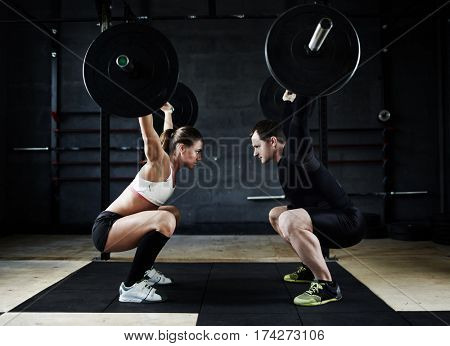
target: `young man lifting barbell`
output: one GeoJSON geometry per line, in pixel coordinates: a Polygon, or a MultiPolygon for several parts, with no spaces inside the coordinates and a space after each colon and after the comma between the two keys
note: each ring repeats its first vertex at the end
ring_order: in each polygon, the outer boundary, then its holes
{"type": "Polygon", "coordinates": [[[312,112],[313,104],[311,100],[286,91],[282,99],[293,104],[293,115],[290,121],[288,138],[286,139],[281,126],[277,123],[270,120],[263,120],[257,123],[250,133],[254,154],[263,164],[275,159],[278,166],[279,180],[289,204],[273,208],[269,214],[269,220],[275,231],[291,245],[301,262],[299,268],[293,273],[284,276],[285,282],[310,283],[309,289],[295,297],[294,304],[304,306],[315,306],[343,299],[339,285],[334,281],[323,257],[321,247],[342,248],[352,246],[360,242],[365,232],[365,222],[362,214],[354,205],[342,187],[327,169],[319,162],[315,156],[308,126],[308,117],[312,112]]]}

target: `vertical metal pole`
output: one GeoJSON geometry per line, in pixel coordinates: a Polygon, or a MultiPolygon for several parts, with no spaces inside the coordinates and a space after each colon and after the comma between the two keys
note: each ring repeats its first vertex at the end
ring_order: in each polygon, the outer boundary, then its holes
{"type": "MultiPolygon", "coordinates": [[[[393,180],[392,157],[391,143],[392,139],[392,134],[386,127],[383,132],[383,171],[384,175],[382,183],[385,194],[383,201],[383,209],[384,223],[390,223],[393,219],[394,199],[387,193],[393,190],[393,180]]],[[[381,56],[381,63],[383,87],[382,93],[383,97],[381,109],[386,109],[391,111],[391,98],[392,92],[390,86],[391,84],[389,78],[391,70],[391,60],[386,49],[381,56]]],[[[385,6],[384,1],[381,1],[381,28],[380,32],[381,36],[381,45],[384,46],[389,42],[389,31],[391,24],[390,16],[386,13],[385,6]]],[[[394,120],[390,120],[391,123],[394,120]]]]}
{"type": "MultiPolygon", "coordinates": [[[[328,169],[328,126],[327,103],[327,97],[325,96],[319,98],[319,135],[320,155],[320,159],[323,165],[328,169]]],[[[329,248],[322,247],[322,253],[325,259],[330,259],[330,255],[329,248]]],[[[324,0],[322,2],[323,5],[328,6],[330,1],[324,0]]]]}
{"type": "Polygon", "coordinates": [[[209,14],[210,17],[216,17],[217,13],[216,8],[216,0],[208,0],[208,4],[209,14]]]}
{"type": "Polygon", "coordinates": [[[102,110],[101,109],[100,116],[100,153],[101,175],[101,210],[105,210],[109,206],[110,200],[110,153],[109,149],[110,145],[110,138],[109,134],[110,128],[110,117],[108,113],[102,110]]]}
{"type": "Polygon", "coordinates": [[[320,155],[320,159],[325,167],[328,167],[328,139],[327,106],[327,100],[326,96],[319,98],[319,133],[320,155]]]}
{"type": "Polygon", "coordinates": [[[448,64],[446,49],[447,45],[446,40],[446,26],[443,24],[447,23],[447,18],[442,14],[436,19],[437,43],[437,67],[438,93],[437,97],[438,109],[438,141],[439,145],[438,149],[439,163],[439,212],[442,213],[446,212],[447,208],[447,197],[446,174],[447,169],[445,160],[447,151],[446,144],[447,128],[448,124],[446,122],[445,111],[447,99],[444,95],[449,95],[446,91],[446,85],[445,80],[447,78],[447,70],[444,64],[448,64]]]}
{"type": "MultiPolygon", "coordinates": [[[[110,114],[106,112],[102,109],[100,112],[100,148],[101,186],[101,210],[105,210],[108,206],[110,202],[110,114]]],[[[105,1],[97,2],[97,7],[101,12],[100,14],[101,20],[100,24],[102,32],[108,29],[111,24],[111,0],[107,0],[105,1]]],[[[101,260],[108,260],[111,254],[102,252],[101,255],[101,260]]]]}
{"type": "MultiPolygon", "coordinates": [[[[320,159],[322,163],[325,167],[328,167],[328,124],[327,119],[328,121],[327,110],[327,97],[325,96],[319,98],[319,137],[320,155],[320,159]]],[[[322,247],[322,252],[325,259],[329,259],[330,255],[329,248],[322,247]]]]}
{"type": "MultiPolygon", "coordinates": [[[[50,148],[54,148],[59,147],[60,141],[56,130],[59,130],[60,122],[59,114],[60,108],[60,97],[59,86],[60,72],[59,74],[60,60],[59,56],[60,52],[59,45],[55,40],[51,40],[51,50],[50,54],[51,64],[51,113],[50,148]]],[[[55,150],[49,150],[50,160],[51,184],[51,199],[50,210],[51,224],[52,232],[60,223],[60,195],[59,182],[59,165],[52,164],[57,161],[58,163],[60,154],[55,150]]],[[[58,42],[60,37],[60,24],[55,24],[51,29],[50,33],[58,42]]],[[[53,6],[55,9],[56,17],[60,17],[60,5],[59,1],[54,1],[53,6]]]]}
{"type": "MultiPolygon", "coordinates": [[[[101,210],[105,210],[108,206],[110,202],[110,130],[110,114],[101,109],[100,114],[100,151],[101,173],[101,210]]],[[[109,0],[98,2],[97,6],[100,11],[101,22],[100,24],[102,32],[108,29],[111,24],[111,1],[109,0]]]]}
{"type": "Polygon", "coordinates": [[[390,207],[391,197],[389,193],[392,189],[391,190],[390,170],[391,166],[390,157],[390,129],[386,123],[382,132],[383,148],[382,146],[383,168],[383,173],[382,186],[385,193],[383,198],[384,216],[384,220],[387,224],[391,219],[391,214],[390,207]]]}

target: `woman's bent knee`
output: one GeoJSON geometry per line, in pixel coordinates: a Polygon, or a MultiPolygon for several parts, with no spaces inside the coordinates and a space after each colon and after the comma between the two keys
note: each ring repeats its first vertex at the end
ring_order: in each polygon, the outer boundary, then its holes
{"type": "Polygon", "coordinates": [[[172,205],[166,205],[159,208],[159,210],[163,211],[167,211],[173,214],[175,217],[177,225],[180,223],[181,217],[181,213],[178,208],[172,205]]]}
{"type": "Polygon", "coordinates": [[[171,212],[167,211],[161,211],[158,222],[157,223],[157,230],[163,234],[168,237],[172,236],[175,230],[177,222],[176,219],[175,215],[171,212]]]}

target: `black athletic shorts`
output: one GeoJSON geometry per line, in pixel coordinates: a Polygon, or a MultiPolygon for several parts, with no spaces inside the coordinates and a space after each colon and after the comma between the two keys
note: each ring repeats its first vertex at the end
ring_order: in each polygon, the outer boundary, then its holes
{"type": "Polygon", "coordinates": [[[92,230],[92,236],[93,242],[96,248],[101,252],[103,252],[105,247],[109,232],[114,222],[121,218],[122,216],[116,213],[108,211],[102,211],[97,217],[94,223],[92,230]]]}
{"type": "MultiPolygon", "coordinates": [[[[364,217],[358,208],[354,207],[350,207],[345,209],[327,209],[306,207],[301,209],[303,209],[307,211],[311,218],[313,226],[313,232],[318,238],[322,247],[331,248],[346,248],[358,244],[364,237],[366,230],[366,226],[364,217]]],[[[289,205],[287,210],[301,208],[289,205]]]]}

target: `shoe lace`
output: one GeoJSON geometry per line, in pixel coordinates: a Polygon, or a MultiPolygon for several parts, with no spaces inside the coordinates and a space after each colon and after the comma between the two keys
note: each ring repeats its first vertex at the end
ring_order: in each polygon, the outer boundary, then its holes
{"type": "Polygon", "coordinates": [[[163,274],[159,271],[155,269],[155,274],[161,276],[159,277],[164,277],[164,274],[163,274]]]}
{"type": "Polygon", "coordinates": [[[162,277],[164,277],[164,275],[159,271],[154,268],[150,269],[154,271],[154,275],[153,273],[152,277],[156,276],[157,278],[157,276],[162,277]]]}
{"type": "Polygon", "coordinates": [[[146,288],[150,289],[150,290],[154,288],[151,284],[150,282],[146,281],[144,282],[146,282],[144,286],[146,288]]]}
{"type": "Polygon", "coordinates": [[[301,263],[296,271],[297,274],[299,274],[304,271],[306,271],[306,269],[304,265],[302,264],[301,263]]]}
{"type": "Polygon", "coordinates": [[[320,283],[316,282],[312,282],[310,288],[305,292],[311,295],[318,293],[319,291],[323,289],[323,287],[320,283]]]}

